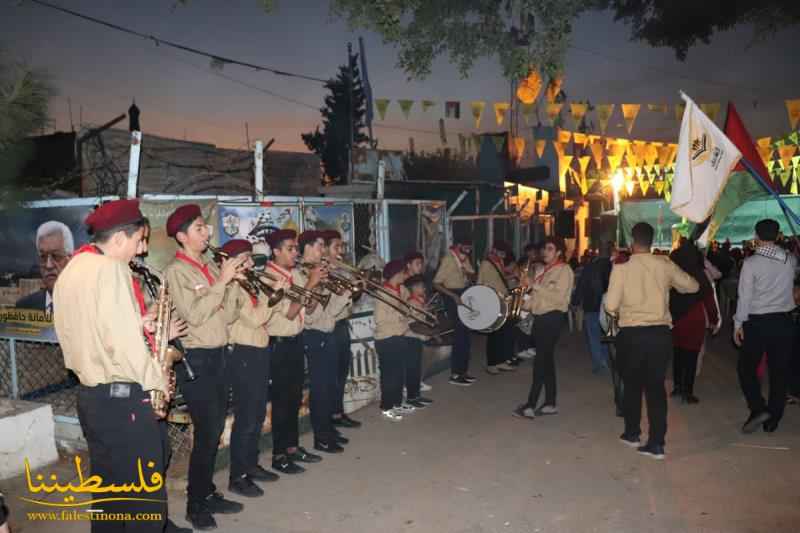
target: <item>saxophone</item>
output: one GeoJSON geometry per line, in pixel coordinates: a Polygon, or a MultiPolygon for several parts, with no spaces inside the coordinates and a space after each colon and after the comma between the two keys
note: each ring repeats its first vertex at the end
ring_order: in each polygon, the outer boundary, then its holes
{"type": "Polygon", "coordinates": [[[172,307],[172,303],[168,293],[166,280],[161,281],[156,302],[156,315],[155,330],[153,334],[154,346],[151,354],[159,366],[168,383],[168,390],[166,394],[160,390],[150,390],[151,405],[158,417],[165,418],[169,409],[169,403],[175,392],[175,374],[172,366],[183,358],[183,353],[169,343],[170,324],[172,307]]]}

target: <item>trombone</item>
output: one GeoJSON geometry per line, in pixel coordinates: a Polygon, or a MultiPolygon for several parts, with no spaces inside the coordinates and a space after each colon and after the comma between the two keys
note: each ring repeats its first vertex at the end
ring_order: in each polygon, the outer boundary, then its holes
{"type": "Polygon", "coordinates": [[[355,277],[358,282],[362,283],[363,291],[378,300],[399,312],[406,315],[410,315],[414,318],[432,328],[436,327],[438,323],[437,317],[433,314],[423,309],[417,308],[395,294],[385,289],[381,284],[374,281],[371,277],[369,271],[362,270],[337,259],[333,259],[329,261],[332,267],[347,271],[355,277]]]}
{"type": "MultiPolygon", "coordinates": [[[[329,294],[322,294],[295,284],[291,284],[285,294],[285,295],[290,301],[301,304],[305,304],[305,301],[313,301],[319,304],[323,309],[328,305],[331,295],[329,294]]],[[[279,278],[265,271],[253,274],[258,277],[263,277],[274,282],[280,281],[279,278]]]]}
{"type": "MultiPolygon", "coordinates": [[[[259,292],[268,296],[268,306],[273,307],[279,303],[285,295],[282,289],[276,290],[259,278],[259,275],[252,269],[248,268],[243,271],[246,280],[236,279],[239,284],[251,297],[258,298],[259,292]]],[[[219,262],[230,257],[227,253],[218,248],[207,243],[208,250],[213,254],[215,261],[219,262]]]]}
{"type": "Polygon", "coordinates": [[[363,291],[363,287],[358,281],[354,281],[344,276],[335,273],[330,270],[330,263],[327,258],[323,258],[319,264],[309,263],[301,263],[300,267],[305,269],[305,275],[310,270],[320,265],[328,270],[327,277],[319,284],[325,289],[340,296],[349,291],[354,296],[363,291]]]}

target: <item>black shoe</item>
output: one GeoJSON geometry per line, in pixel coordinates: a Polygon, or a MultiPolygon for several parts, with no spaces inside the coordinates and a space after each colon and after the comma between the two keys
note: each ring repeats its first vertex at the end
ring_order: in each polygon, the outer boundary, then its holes
{"type": "Polygon", "coordinates": [[[305,472],[305,469],[301,466],[294,463],[289,457],[285,456],[279,456],[273,458],[272,465],[272,469],[280,472],[286,474],[299,474],[305,472]]]}
{"type": "Polygon", "coordinates": [[[340,420],[344,422],[344,427],[353,428],[359,428],[362,426],[362,422],[353,419],[346,414],[343,414],[340,420]]]}
{"type": "Polygon", "coordinates": [[[521,364],[522,360],[521,358],[514,356],[516,357],[513,357],[507,361],[506,362],[510,365],[517,367],[521,364]]]}
{"type": "Polygon", "coordinates": [[[758,413],[751,414],[747,421],[743,424],[741,431],[746,434],[749,434],[754,432],[772,417],[767,411],[762,411],[758,413]]]}
{"type": "Polygon", "coordinates": [[[429,404],[422,402],[417,399],[410,399],[412,400],[407,400],[405,403],[413,407],[418,410],[425,409],[429,404]]]}
{"type": "Polygon", "coordinates": [[[778,421],[774,419],[771,419],[763,423],[763,430],[768,433],[770,433],[775,432],[778,427],[778,421]]]}
{"type": "Polygon", "coordinates": [[[214,492],[205,499],[204,503],[209,512],[213,514],[235,514],[241,512],[244,507],[241,503],[225,499],[220,493],[214,492]]]}
{"type": "Polygon", "coordinates": [[[265,492],[246,475],[243,476],[230,480],[228,490],[243,497],[261,497],[265,492]]]}
{"type": "Polygon", "coordinates": [[[473,383],[479,381],[475,377],[465,373],[461,376],[462,378],[463,379],[470,383],[473,383]]]}
{"type": "Polygon", "coordinates": [[[623,433],[620,437],[620,441],[628,446],[637,448],[641,447],[640,434],[631,434],[623,433]]]}
{"type": "Polygon", "coordinates": [[[665,456],[665,451],[663,445],[657,445],[649,443],[644,446],[639,447],[637,450],[638,453],[654,458],[654,459],[663,460],[665,456]]]}
{"type": "Polygon", "coordinates": [[[340,445],[344,445],[350,443],[349,439],[342,434],[338,432],[335,432],[334,437],[335,442],[340,445]]]}
{"type": "Polygon", "coordinates": [[[322,457],[321,456],[310,453],[304,448],[301,446],[297,446],[297,451],[289,455],[289,459],[294,462],[310,463],[318,463],[322,461],[322,457]]]}
{"type": "Polygon", "coordinates": [[[466,379],[462,376],[452,375],[449,380],[450,384],[458,386],[467,387],[472,385],[472,382],[466,379]]]}
{"type": "Polygon", "coordinates": [[[262,482],[274,482],[279,480],[280,476],[266,469],[259,465],[255,465],[257,466],[247,473],[252,480],[262,482]]]}
{"type": "Polygon", "coordinates": [[[204,504],[190,503],[187,507],[186,519],[191,525],[193,529],[203,531],[212,530],[217,528],[217,523],[209,510],[204,504]]]}
{"type": "MultiPolygon", "coordinates": [[[[192,533],[193,530],[190,528],[185,528],[177,526],[172,520],[168,518],[165,526],[164,533],[192,533]]],[[[213,516],[212,519],[213,521],[213,516]]]]}
{"type": "Polygon", "coordinates": [[[427,404],[429,405],[434,403],[435,402],[431,399],[422,396],[418,396],[420,397],[415,398],[416,401],[427,404]]]}
{"type": "Polygon", "coordinates": [[[322,440],[314,439],[314,449],[320,451],[333,454],[342,453],[344,450],[344,448],[334,442],[327,442],[322,440]]]}

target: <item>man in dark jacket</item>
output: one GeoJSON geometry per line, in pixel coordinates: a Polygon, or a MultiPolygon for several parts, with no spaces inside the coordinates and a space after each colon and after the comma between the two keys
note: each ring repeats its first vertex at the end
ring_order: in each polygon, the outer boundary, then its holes
{"type": "Polygon", "coordinates": [[[607,290],[612,266],[610,258],[613,247],[613,243],[604,243],[601,247],[600,254],[583,268],[573,295],[572,305],[581,305],[583,310],[583,325],[587,343],[592,357],[592,373],[597,374],[605,372],[608,368],[608,351],[607,346],[601,343],[602,334],[599,322],[599,314],[601,310],[601,303],[603,295],[607,290]]]}

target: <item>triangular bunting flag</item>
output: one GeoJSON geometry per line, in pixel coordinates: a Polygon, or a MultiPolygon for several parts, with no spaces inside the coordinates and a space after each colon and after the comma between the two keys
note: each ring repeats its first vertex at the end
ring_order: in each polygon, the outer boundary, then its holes
{"type": "Polygon", "coordinates": [[[556,77],[551,79],[546,89],[546,96],[547,100],[550,104],[554,103],[557,96],[560,92],[563,81],[563,79],[560,75],[556,77]]]}
{"type": "Polygon", "coordinates": [[[720,103],[716,102],[717,103],[708,103],[700,104],[701,109],[711,120],[711,121],[715,122],[720,110],[720,103]]]}
{"type": "Polygon", "coordinates": [[[759,138],[756,142],[759,147],[767,147],[771,146],[772,137],[763,137],[759,138]]]}
{"type": "Polygon", "coordinates": [[[559,185],[561,192],[566,192],[566,182],[565,177],[566,173],[570,166],[573,156],[571,155],[559,155],[559,185]]]}
{"type": "Polygon", "coordinates": [[[659,156],[658,147],[653,143],[648,143],[644,152],[644,159],[647,165],[652,167],[655,163],[659,156]]]}
{"type": "Polygon", "coordinates": [[[637,156],[629,152],[625,155],[625,159],[627,163],[630,168],[634,168],[637,167],[639,162],[637,156]]]}
{"type": "Polygon", "coordinates": [[[770,146],[762,146],[760,145],[756,147],[761,158],[765,165],[772,159],[774,152],[773,148],[770,146]]]}
{"type": "Polygon", "coordinates": [[[484,111],[486,103],[483,101],[472,101],[471,104],[472,115],[475,121],[475,129],[480,128],[480,124],[482,115],[484,111]]]}
{"type": "Polygon", "coordinates": [[[578,128],[588,109],[588,104],[584,103],[572,102],[570,105],[570,112],[574,121],[576,129],[578,128]]]}
{"type": "Polygon", "coordinates": [[[637,116],[639,112],[641,105],[639,104],[621,104],[623,115],[627,128],[628,133],[631,133],[637,116]]]}
{"type": "Polygon", "coordinates": [[[491,137],[495,145],[496,149],[498,152],[502,152],[505,141],[505,136],[503,135],[492,135],[491,137]]]}
{"type": "Polygon", "coordinates": [[[610,174],[614,174],[619,166],[621,162],[622,157],[615,155],[607,155],[606,158],[609,164],[610,170],[610,174]]]}
{"type": "Polygon", "coordinates": [[[602,169],[602,161],[604,154],[604,146],[600,143],[594,143],[590,145],[590,148],[595,165],[598,171],[602,169]]]}
{"type": "Polygon", "coordinates": [[[638,178],[638,183],[639,185],[643,195],[646,195],[648,190],[649,190],[650,184],[644,177],[640,176],[638,178]]]}
{"type": "Polygon", "coordinates": [[[782,169],[779,173],[778,172],[780,181],[784,188],[787,187],[791,174],[791,169],[787,168],[786,169],[782,169]]]}
{"type": "Polygon", "coordinates": [[[675,119],[679,122],[681,122],[685,108],[685,104],[681,103],[680,104],[676,104],[674,112],[675,112],[675,119]]]}
{"type": "Polygon", "coordinates": [[[376,98],[374,102],[375,102],[375,106],[379,116],[381,120],[385,120],[385,116],[391,99],[380,98],[376,98]]]}
{"type": "Polygon", "coordinates": [[[796,145],[800,145],[800,132],[796,131],[789,135],[788,140],[794,144],[796,145]]]}
{"type": "Polygon", "coordinates": [[[538,138],[535,142],[535,147],[536,153],[539,158],[541,158],[544,152],[546,145],[547,140],[538,140],[538,138]]]}
{"type": "Polygon", "coordinates": [[[423,113],[427,113],[430,109],[436,105],[436,102],[431,100],[422,100],[421,104],[423,113]]]}
{"type": "Polygon", "coordinates": [[[800,156],[794,156],[792,159],[792,165],[795,169],[799,169],[797,168],[800,167],[800,156]]]}
{"type": "Polygon", "coordinates": [[[663,193],[665,187],[665,183],[664,180],[658,180],[656,181],[655,181],[654,185],[656,192],[659,196],[663,193]]]}
{"type": "Polygon", "coordinates": [[[510,108],[510,102],[494,102],[494,109],[496,118],[496,122],[498,126],[502,125],[505,119],[506,114],[510,108]]]}
{"type": "Polygon", "coordinates": [[[795,145],[785,145],[779,148],[779,155],[784,169],[785,168],[789,168],[792,158],[797,151],[798,147],[795,145]]]}
{"type": "Polygon", "coordinates": [[[564,147],[564,146],[561,142],[557,141],[552,141],[553,143],[554,149],[558,156],[563,156],[565,152],[564,147]]]}
{"type": "Polygon", "coordinates": [[[408,119],[415,100],[403,99],[399,99],[398,103],[405,118],[408,119]]]}
{"type": "Polygon", "coordinates": [[[546,113],[550,121],[551,125],[554,125],[556,117],[558,116],[561,110],[563,104],[559,103],[558,104],[554,103],[548,103],[546,107],[546,113]]]}
{"type": "Polygon", "coordinates": [[[592,158],[591,156],[582,156],[578,158],[579,169],[581,177],[585,179],[589,163],[592,158]]]}
{"type": "Polygon", "coordinates": [[[798,193],[798,178],[796,174],[792,180],[792,184],[790,190],[790,194],[795,195],[799,194],[798,193]]]}
{"type": "Polygon", "coordinates": [[[635,184],[632,180],[628,180],[625,184],[625,188],[628,194],[628,196],[632,196],[634,190],[635,184]]]}
{"type": "Polygon", "coordinates": [[[652,112],[660,112],[658,113],[666,114],[668,110],[668,105],[666,104],[648,104],[648,110],[652,112]]]}
{"type": "Polygon", "coordinates": [[[789,119],[791,129],[793,130],[797,129],[798,124],[800,121],[800,99],[795,99],[791,100],[786,100],[785,103],[789,119]]]}
{"type": "Polygon", "coordinates": [[[525,121],[526,125],[531,125],[531,119],[533,112],[535,108],[535,104],[521,104],[521,113],[525,121]]]}
{"type": "Polygon", "coordinates": [[[526,144],[526,141],[524,137],[514,137],[514,143],[515,151],[514,155],[516,160],[519,162],[523,157],[526,144]]]}
{"type": "Polygon", "coordinates": [[[613,113],[616,104],[598,104],[596,107],[596,111],[601,133],[605,134],[610,119],[613,113]]]}
{"type": "Polygon", "coordinates": [[[445,104],[445,118],[460,119],[460,101],[447,101],[445,104]]]}

